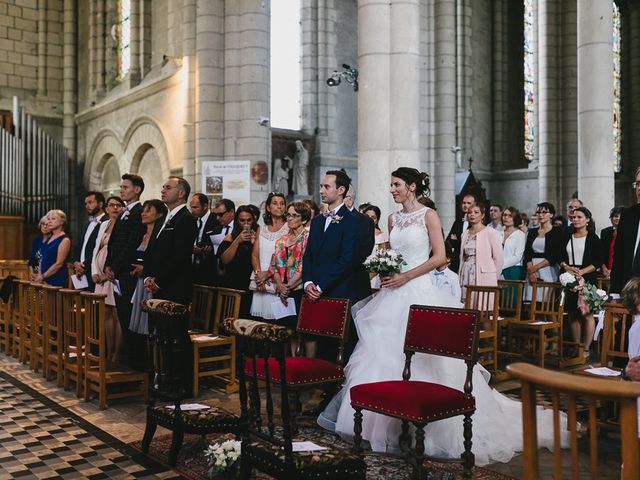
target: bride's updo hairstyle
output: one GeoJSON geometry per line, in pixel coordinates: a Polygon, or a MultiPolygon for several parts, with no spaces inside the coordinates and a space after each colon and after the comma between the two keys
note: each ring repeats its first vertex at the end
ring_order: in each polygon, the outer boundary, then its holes
{"type": "Polygon", "coordinates": [[[414,168],[406,167],[401,167],[391,173],[392,176],[401,179],[407,183],[407,185],[414,184],[417,186],[415,191],[416,197],[424,197],[430,195],[429,184],[429,175],[414,168]]]}

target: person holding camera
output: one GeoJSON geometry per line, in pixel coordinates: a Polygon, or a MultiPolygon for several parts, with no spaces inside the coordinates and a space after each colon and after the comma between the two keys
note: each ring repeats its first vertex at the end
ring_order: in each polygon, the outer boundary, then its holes
{"type": "Polygon", "coordinates": [[[188,204],[192,215],[196,218],[198,229],[198,233],[194,243],[192,259],[193,263],[193,276],[194,284],[214,286],[218,279],[218,263],[211,239],[212,235],[221,230],[221,225],[216,215],[211,213],[209,209],[209,201],[206,195],[202,193],[195,193],[188,204]]]}
{"type": "Polygon", "coordinates": [[[256,232],[258,228],[257,222],[249,205],[241,205],[235,212],[232,232],[225,236],[218,249],[218,254],[221,262],[225,267],[226,273],[220,282],[220,286],[241,290],[247,292],[242,298],[239,316],[248,319],[252,295],[249,294],[249,284],[252,271],[252,250],[257,237],[256,232]]]}

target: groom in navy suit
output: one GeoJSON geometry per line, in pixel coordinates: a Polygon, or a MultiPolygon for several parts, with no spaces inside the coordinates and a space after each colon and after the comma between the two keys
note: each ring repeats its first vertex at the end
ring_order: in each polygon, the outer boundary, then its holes
{"type": "MultiPolygon", "coordinates": [[[[328,212],[313,219],[303,261],[303,280],[305,293],[310,300],[316,300],[321,297],[350,298],[352,304],[370,295],[371,291],[367,275],[362,275],[364,269],[363,262],[374,246],[373,229],[365,229],[363,224],[365,220],[344,205],[344,198],[352,181],[344,171],[334,170],[326,173],[321,182],[320,191],[322,202],[328,204],[328,212]],[[370,244],[365,249],[362,236],[363,231],[370,233],[370,244]]],[[[357,343],[357,331],[351,319],[345,354],[347,360],[357,343]]],[[[328,358],[332,355],[321,343],[318,347],[319,357],[328,358]]]]}

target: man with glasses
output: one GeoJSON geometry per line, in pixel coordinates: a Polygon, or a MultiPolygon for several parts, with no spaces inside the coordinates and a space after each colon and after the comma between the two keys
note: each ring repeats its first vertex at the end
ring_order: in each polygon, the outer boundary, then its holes
{"type": "Polygon", "coordinates": [[[212,212],[219,223],[219,228],[210,237],[213,247],[214,254],[217,254],[218,249],[224,238],[227,234],[233,231],[235,210],[235,206],[234,202],[228,199],[222,199],[217,202],[212,212]]]}
{"type": "Polygon", "coordinates": [[[621,291],[630,278],[640,276],[640,171],[640,166],[635,171],[635,181],[630,185],[634,188],[636,197],[637,204],[623,209],[619,221],[617,232],[616,242],[614,248],[614,256],[611,274],[611,286],[610,291],[614,298],[618,298],[621,291]]]}

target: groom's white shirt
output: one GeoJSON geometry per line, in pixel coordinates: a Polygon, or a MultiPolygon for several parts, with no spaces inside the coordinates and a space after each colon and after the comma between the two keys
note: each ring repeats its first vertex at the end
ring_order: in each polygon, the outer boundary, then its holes
{"type": "MultiPolygon", "coordinates": [[[[325,233],[332,221],[332,217],[328,215],[325,219],[324,232],[325,230],[325,233]]],[[[330,210],[336,213],[341,209],[344,204],[344,202],[343,202],[334,209],[330,210]]],[[[307,281],[303,286],[303,291],[310,284],[311,284],[315,283],[312,281],[307,281]]],[[[317,289],[321,294],[322,292],[321,288],[317,285],[315,285],[317,289]]]]}

